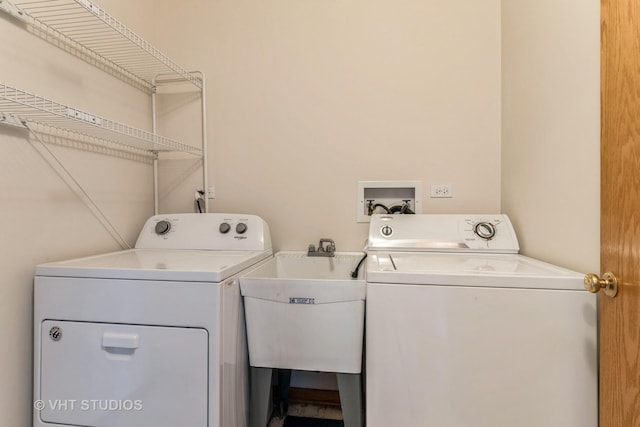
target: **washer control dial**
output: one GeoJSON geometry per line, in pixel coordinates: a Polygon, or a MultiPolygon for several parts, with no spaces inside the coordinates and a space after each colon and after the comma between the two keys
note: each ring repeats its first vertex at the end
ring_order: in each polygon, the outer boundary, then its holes
{"type": "Polygon", "coordinates": [[[226,222],[224,222],[220,224],[219,228],[219,232],[223,234],[225,234],[229,232],[231,228],[230,224],[226,222]]]}
{"type": "Polygon", "coordinates": [[[495,236],[497,231],[495,225],[489,222],[477,222],[473,227],[473,233],[482,239],[487,240],[492,240],[495,236]]]}
{"type": "Polygon", "coordinates": [[[392,227],[388,225],[384,225],[380,230],[381,234],[386,237],[390,237],[393,233],[393,229],[392,227]]]}
{"type": "Polygon", "coordinates": [[[238,223],[236,226],[236,233],[241,234],[245,233],[247,230],[247,225],[244,223],[238,223]]]}
{"type": "Polygon", "coordinates": [[[171,229],[171,224],[169,221],[165,220],[160,220],[162,221],[157,222],[155,226],[155,233],[158,235],[164,235],[168,233],[171,229]]]}

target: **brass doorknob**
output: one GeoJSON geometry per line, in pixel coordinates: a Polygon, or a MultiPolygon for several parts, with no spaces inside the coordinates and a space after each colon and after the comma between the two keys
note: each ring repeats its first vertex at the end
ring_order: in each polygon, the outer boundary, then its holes
{"type": "Polygon", "coordinates": [[[586,274],[584,278],[584,285],[585,289],[592,293],[596,293],[602,289],[606,295],[610,297],[614,297],[617,295],[618,287],[618,281],[614,274],[610,272],[606,272],[601,279],[597,274],[593,273],[586,274]]]}

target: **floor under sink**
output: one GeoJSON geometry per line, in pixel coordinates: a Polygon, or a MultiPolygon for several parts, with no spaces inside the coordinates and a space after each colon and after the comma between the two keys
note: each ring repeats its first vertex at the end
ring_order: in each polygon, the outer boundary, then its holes
{"type": "MultiPolygon", "coordinates": [[[[288,411],[288,415],[292,416],[314,418],[338,420],[342,420],[342,413],[340,409],[332,406],[327,406],[308,404],[290,404],[288,411]]],[[[269,422],[268,427],[282,427],[284,423],[285,419],[277,416],[274,416],[269,422]]]]}

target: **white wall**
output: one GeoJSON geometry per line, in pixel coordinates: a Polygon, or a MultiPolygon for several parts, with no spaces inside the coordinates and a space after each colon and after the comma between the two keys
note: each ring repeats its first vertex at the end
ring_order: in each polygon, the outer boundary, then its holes
{"type": "MultiPolygon", "coordinates": [[[[34,138],[24,131],[0,125],[0,220],[2,226],[0,252],[0,324],[4,325],[0,344],[0,427],[27,426],[31,424],[32,404],[32,297],[34,266],[42,262],[121,249],[117,243],[28,142],[34,138]]],[[[147,96],[75,58],[35,36],[1,15],[0,20],[0,59],[0,82],[116,120],[146,128],[149,124],[149,102],[147,96]]],[[[151,166],[135,156],[116,157],[107,153],[70,147],[67,139],[49,147],[87,190],[129,243],[133,244],[143,222],[152,212],[152,190],[151,166]]],[[[116,7],[128,19],[127,11],[133,12],[128,1],[111,0],[100,2],[116,7]]],[[[132,13],[130,21],[144,31],[147,24],[132,13]]]]}
{"type": "MultiPolygon", "coordinates": [[[[454,199],[430,199],[423,194],[425,212],[496,212],[500,210],[500,0],[460,0],[443,2],[432,0],[365,1],[351,0],[337,2],[284,0],[277,2],[238,0],[234,2],[185,0],[178,9],[171,2],[159,1],[159,28],[171,29],[157,32],[159,46],[179,62],[200,68],[207,74],[211,158],[209,164],[218,197],[212,202],[212,210],[258,213],[269,222],[277,249],[302,250],[321,237],[335,238],[338,250],[360,250],[366,238],[368,226],[356,222],[358,180],[422,180],[426,194],[431,183],[452,183],[454,199]]],[[[190,201],[163,206],[164,210],[191,210],[190,201]]],[[[191,197],[192,187],[183,191],[191,197]]]]}
{"type": "Polygon", "coordinates": [[[503,81],[502,150],[502,210],[510,215],[520,239],[522,253],[584,272],[599,272],[599,179],[600,175],[599,150],[600,129],[599,102],[599,23],[600,3],[596,1],[566,0],[510,0],[502,2],[502,69],[503,81]]]}

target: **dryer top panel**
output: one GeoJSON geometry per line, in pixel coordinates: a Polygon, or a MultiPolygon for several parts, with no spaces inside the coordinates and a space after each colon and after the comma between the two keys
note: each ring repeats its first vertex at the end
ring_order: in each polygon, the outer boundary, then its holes
{"type": "Polygon", "coordinates": [[[272,246],[268,224],[256,215],[210,213],[212,214],[179,214],[157,215],[147,220],[138,238],[135,249],[39,265],[35,268],[37,276],[145,280],[219,282],[228,278],[272,255],[272,246]]]}
{"type": "Polygon", "coordinates": [[[215,213],[208,213],[204,214],[171,214],[157,215],[149,218],[143,227],[136,244],[136,249],[192,249],[238,251],[256,251],[271,250],[272,246],[269,228],[265,221],[254,215],[215,213]]]}
{"type": "Polygon", "coordinates": [[[374,214],[371,219],[369,232],[368,249],[378,250],[437,252],[509,253],[515,254],[519,252],[519,247],[515,232],[509,218],[505,215],[496,214],[492,215],[446,215],[428,214],[402,215],[374,214]]]}
{"type": "Polygon", "coordinates": [[[43,276],[112,279],[200,282],[220,282],[271,256],[271,251],[230,251],[151,249],[133,249],[70,260],[43,264],[36,266],[36,276],[43,276]]]}

